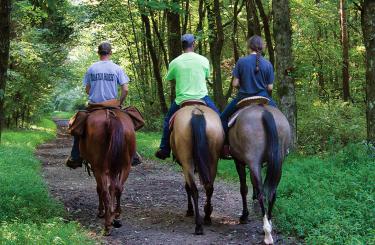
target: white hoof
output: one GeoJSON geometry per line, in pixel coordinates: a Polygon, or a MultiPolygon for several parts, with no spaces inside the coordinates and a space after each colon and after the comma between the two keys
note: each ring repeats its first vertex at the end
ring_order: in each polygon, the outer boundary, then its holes
{"type": "Polygon", "coordinates": [[[267,215],[265,215],[263,221],[264,222],[263,229],[265,233],[264,243],[267,244],[274,244],[274,242],[272,236],[272,223],[270,223],[269,219],[268,221],[267,215]]]}

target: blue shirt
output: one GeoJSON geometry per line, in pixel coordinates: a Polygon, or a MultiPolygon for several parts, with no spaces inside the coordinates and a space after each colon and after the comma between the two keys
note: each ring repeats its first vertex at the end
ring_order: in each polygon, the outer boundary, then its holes
{"type": "Polygon", "coordinates": [[[129,78],[121,67],[111,61],[99,61],[90,66],[83,80],[83,86],[90,85],[89,98],[89,103],[99,103],[110,100],[117,99],[118,95],[117,85],[123,85],[129,82],[129,78]]]}
{"type": "Polygon", "coordinates": [[[259,93],[263,91],[267,91],[267,85],[273,84],[274,78],[274,73],[272,64],[269,61],[262,57],[260,57],[259,64],[259,70],[260,71],[256,72],[256,54],[252,54],[244,57],[242,57],[238,60],[232,73],[234,77],[239,79],[240,85],[239,93],[243,95],[254,95],[259,93]]]}

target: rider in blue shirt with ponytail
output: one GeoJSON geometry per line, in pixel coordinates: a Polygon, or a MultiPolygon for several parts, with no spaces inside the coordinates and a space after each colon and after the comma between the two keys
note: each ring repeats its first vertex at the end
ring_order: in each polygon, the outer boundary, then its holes
{"type": "MultiPolygon", "coordinates": [[[[232,73],[233,77],[232,86],[240,89],[239,90],[237,96],[230,102],[221,114],[221,118],[226,135],[228,132],[228,121],[230,117],[236,110],[236,106],[238,102],[245,98],[255,96],[261,96],[270,98],[269,105],[277,107],[275,103],[271,98],[274,78],[274,72],[272,64],[261,55],[264,48],[263,40],[259,36],[255,35],[249,39],[247,45],[250,52],[249,56],[242,57],[238,60],[232,73]]],[[[223,155],[229,155],[229,151],[228,142],[226,144],[223,155]]]]}

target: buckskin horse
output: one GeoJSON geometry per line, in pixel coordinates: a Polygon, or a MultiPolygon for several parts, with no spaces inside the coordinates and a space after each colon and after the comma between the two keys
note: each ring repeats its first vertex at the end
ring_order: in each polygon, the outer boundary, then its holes
{"type": "Polygon", "coordinates": [[[203,105],[190,105],[181,108],[176,114],[174,120],[173,129],[171,133],[170,139],[172,151],[177,161],[182,167],[185,180],[185,187],[188,199],[188,209],[185,216],[195,216],[195,234],[199,235],[203,234],[202,219],[199,213],[198,198],[198,190],[195,182],[194,173],[197,171],[206,192],[206,203],[204,209],[205,213],[204,222],[207,226],[211,224],[211,218],[212,208],[211,199],[214,189],[213,184],[216,176],[218,160],[224,141],[224,133],[220,119],[216,112],[209,108],[203,105]],[[193,207],[192,200],[193,198],[194,206],[194,210],[193,207]]]}
{"type": "Polygon", "coordinates": [[[97,191],[99,199],[99,208],[98,217],[105,218],[104,231],[104,235],[110,235],[112,225],[117,228],[121,226],[120,218],[121,210],[120,202],[124,184],[128,177],[131,167],[131,161],[136,149],[135,132],[133,123],[130,117],[119,109],[111,108],[92,111],[89,115],[86,122],[86,131],[85,136],[80,139],[80,149],[82,157],[89,162],[97,183],[97,191]]]}
{"type": "Polygon", "coordinates": [[[263,229],[265,233],[264,243],[269,244],[273,244],[272,231],[272,209],[276,199],[276,190],[281,178],[282,167],[282,163],[287,153],[290,142],[290,126],[285,116],[277,108],[266,105],[259,105],[253,104],[242,109],[238,113],[235,124],[229,129],[229,140],[231,148],[231,153],[235,161],[236,167],[240,181],[240,189],[243,205],[243,212],[240,218],[240,223],[246,223],[249,214],[246,200],[248,189],[246,182],[246,174],[245,170],[246,164],[249,166],[251,180],[253,187],[253,200],[258,199],[261,210],[263,219],[263,229]],[[265,180],[263,186],[261,172],[262,164],[267,162],[267,168],[265,180]],[[265,196],[268,203],[268,209],[266,214],[265,205],[265,196]]]}

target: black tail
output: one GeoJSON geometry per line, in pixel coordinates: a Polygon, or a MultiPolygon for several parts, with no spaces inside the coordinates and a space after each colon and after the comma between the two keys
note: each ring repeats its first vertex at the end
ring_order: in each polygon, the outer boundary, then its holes
{"type": "Polygon", "coordinates": [[[124,131],[123,126],[120,120],[115,116],[110,115],[108,123],[109,141],[108,149],[105,161],[109,169],[111,175],[114,176],[120,173],[125,163],[124,156],[124,147],[125,143],[124,136],[124,131]]]}
{"type": "Polygon", "coordinates": [[[211,183],[210,168],[209,169],[210,159],[210,155],[207,137],[206,132],[206,120],[202,111],[198,114],[195,112],[198,111],[193,109],[191,122],[192,130],[193,157],[195,166],[197,166],[200,178],[204,185],[211,183]]]}
{"type": "Polygon", "coordinates": [[[267,158],[268,162],[267,171],[264,185],[265,185],[266,194],[270,199],[272,195],[276,190],[277,186],[281,177],[281,165],[279,145],[279,141],[278,134],[275,121],[273,115],[269,111],[265,110],[263,113],[262,118],[266,133],[267,158]]]}

